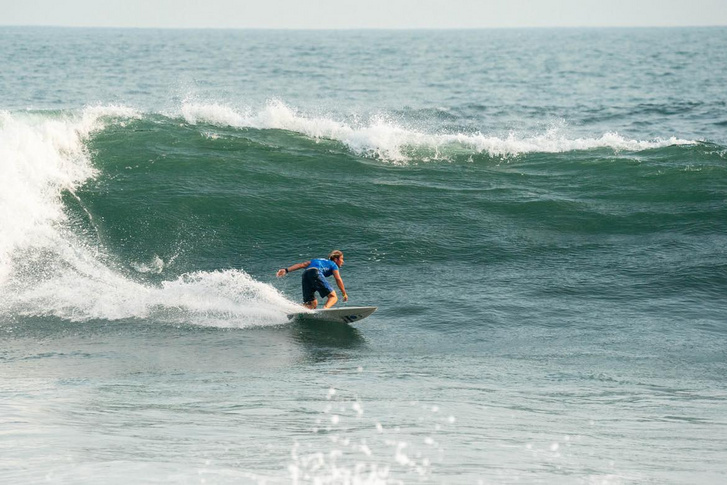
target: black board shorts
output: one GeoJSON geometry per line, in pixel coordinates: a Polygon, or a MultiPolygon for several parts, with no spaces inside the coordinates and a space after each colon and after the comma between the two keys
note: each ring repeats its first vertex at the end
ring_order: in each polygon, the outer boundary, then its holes
{"type": "Polygon", "coordinates": [[[302,278],[302,290],[304,303],[309,303],[315,300],[315,294],[316,290],[323,298],[329,296],[334,290],[325,278],[320,272],[318,268],[309,268],[304,271],[302,278]]]}

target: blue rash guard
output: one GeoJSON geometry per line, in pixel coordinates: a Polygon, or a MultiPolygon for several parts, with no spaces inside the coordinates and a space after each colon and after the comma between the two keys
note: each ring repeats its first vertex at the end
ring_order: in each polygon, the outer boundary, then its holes
{"type": "Polygon", "coordinates": [[[316,258],[316,259],[311,260],[308,269],[313,268],[318,268],[322,272],[324,277],[330,277],[333,273],[333,271],[339,270],[338,265],[333,261],[329,259],[316,258]]]}
{"type": "Polygon", "coordinates": [[[302,285],[303,299],[304,303],[309,303],[315,300],[315,292],[317,291],[322,297],[326,297],[331,294],[334,290],[325,278],[331,276],[333,272],[339,270],[338,265],[331,260],[318,258],[310,261],[309,265],[303,274],[302,281],[302,285]]]}

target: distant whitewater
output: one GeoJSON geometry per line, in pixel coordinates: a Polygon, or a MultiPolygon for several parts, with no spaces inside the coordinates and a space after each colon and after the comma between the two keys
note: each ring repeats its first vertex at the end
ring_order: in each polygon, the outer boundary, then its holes
{"type": "Polygon", "coordinates": [[[401,126],[385,115],[377,115],[353,125],[327,117],[314,117],[306,115],[278,100],[271,100],[260,110],[249,109],[238,111],[228,106],[217,104],[200,104],[189,102],[182,104],[181,113],[186,122],[193,124],[203,123],[240,128],[269,129],[285,130],[298,133],[314,139],[336,140],[344,144],[355,153],[393,162],[403,162],[418,158],[425,160],[448,160],[450,155],[466,153],[479,154],[484,153],[492,157],[505,157],[528,153],[553,153],[600,148],[636,151],[675,145],[695,144],[695,141],[681,139],[673,136],[667,139],[645,140],[629,140],[615,133],[607,133],[595,138],[568,138],[560,128],[553,128],[542,134],[521,134],[511,133],[505,138],[479,133],[468,134],[460,133],[427,133],[401,126]]]}

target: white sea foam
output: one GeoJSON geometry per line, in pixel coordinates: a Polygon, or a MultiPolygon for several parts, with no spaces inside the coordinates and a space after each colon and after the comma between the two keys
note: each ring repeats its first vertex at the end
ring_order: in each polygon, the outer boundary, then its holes
{"type": "Polygon", "coordinates": [[[89,159],[84,143],[89,134],[99,128],[102,111],[95,109],[74,119],[27,115],[19,116],[4,112],[0,113],[0,227],[4,228],[0,234],[0,284],[7,279],[12,270],[11,257],[15,249],[35,244],[53,235],[53,225],[65,219],[61,199],[62,190],[74,191],[79,185],[95,176],[96,172],[89,159]]]}
{"type": "Polygon", "coordinates": [[[292,131],[316,139],[327,139],[342,142],[355,153],[393,162],[404,162],[412,159],[415,153],[417,158],[448,160],[455,154],[486,154],[493,157],[507,157],[530,153],[557,153],[604,148],[620,151],[638,151],[674,145],[692,144],[696,142],[675,137],[651,140],[635,140],[626,138],[616,133],[606,133],[596,137],[576,138],[570,136],[561,128],[552,128],[541,134],[525,134],[511,133],[506,137],[476,133],[431,133],[405,126],[383,115],[370,116],[367,120],[354,123],[337,120],[333,117],[306,115],[278,100],[270,100],[262,109],[255,110],[248,108],[237,110],[226,105],[184,102],[181,109],[182,116],[189,124],[206,123],[237,128],[276,129],[292,131]]]}
{"type": "Polygon", "coordinates": [[[82,253],[71,256],[65,253],[66,261],[72,263],[71,268],[56,272],[48,279],[25,288],[13,301],[16,313],[51,315],[73,321],[96,319],[116,320],[121,319],[148,319],[177,324],[182,323],[222,327],[243,327],[284,323],[286,312],[296,310],[298,306],[286,298],[273,287],[255,280],[242,270],[191,273],[158,286],[145,285],[126,278],[119,273],[82,253]]]}
{"type": "MultiPolygon", "coordinates": [[[[0,260],[0,313],[43,315],[51,315],[70,320],[146,318],[151,316],[159,320],[223,326],[239,326],[284,322],[286,312],[298,307],[269,285],[256,281],[243,271],[237,270],[189,274],[158,286],[145,285],[135,281],[116,268],[97,246],[98,241],[88,241],[67,218],[62,198],[64,192],[75,194],[76,189],[98,175],[85,144],[92,134],[110,122],[120,122],[138,115],[132,110],[121,107],[91,107],[73,115],[25,114],[0,113],[0,260]]],[[[157,258],[149,265],[137,263],[137,271],[157,272],[165,263],[157,258]]]]}

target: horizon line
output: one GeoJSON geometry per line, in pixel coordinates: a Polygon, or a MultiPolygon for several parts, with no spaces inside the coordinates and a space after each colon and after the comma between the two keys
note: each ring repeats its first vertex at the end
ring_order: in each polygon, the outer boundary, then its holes
{"type": "Polygon", "coordinates": [[[489,30],[536,30],[559,29],[660,29],[703,28],[726,28],[727,24],[659,25],[564,25],[542,26],[493,26],[471,27],[371,27],[223,27],[207,26],[203,27],[181,26],[119,26],[85,25],[39,24],[0,24],[0,28],[47,28],[70,29],[108,29],[131,30],[213,30],[222,31],[226,30],[233,31],[245,30],[266,31],[466,31],[489,30]]]}

